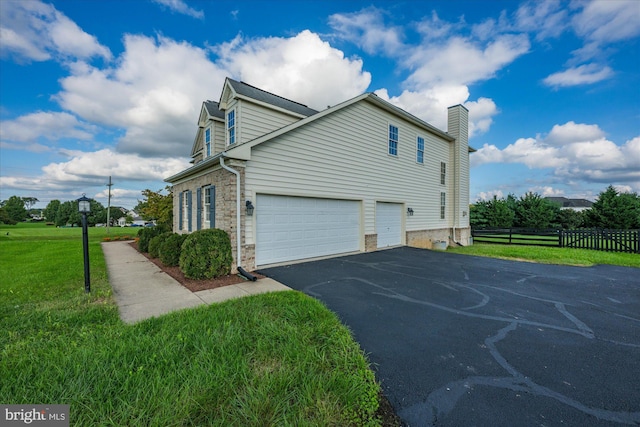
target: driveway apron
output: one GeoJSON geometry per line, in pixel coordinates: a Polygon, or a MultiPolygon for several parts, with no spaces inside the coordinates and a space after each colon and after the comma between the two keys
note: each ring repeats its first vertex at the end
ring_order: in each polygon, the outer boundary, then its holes
{"type": "Polygon", "coordinates": [[[555,266],[468,256],[403,247],[395,249],[265,269],[261,273],[321,300],[349,327],[372,363],[385,394],[404,423],[413,426],[549,426],[556,425],[585,426],[640,425],[640,269],[609,266],[579,267],[555,266]]]}

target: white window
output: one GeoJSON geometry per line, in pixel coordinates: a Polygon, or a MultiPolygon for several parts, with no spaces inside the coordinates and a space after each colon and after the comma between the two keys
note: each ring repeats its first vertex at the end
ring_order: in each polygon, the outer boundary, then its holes
{"type": "Polygon", "coordinates": [[[206,187],[205,189],[204,204],[203,208],[204,216],[204,228],[211,228],[211,214],[212,212],[211,207],[212,199],[213,187],[206,187]]]}
{"type": "Polygon", "coordinates": [[[211,128],[207,128],[205,131],[205,147],[206,155],[207,157],[211,156],[211,128]]]}
{"type": "Polygon", "coordinates": [[[445,192],[441,192],[441,198],[440,196],[441,201],[440,206],[440,219],[445,219],[446,203],[446,194],[445,192]]]}
{"type": "Polygon", "coordinates": [[[183,212],[182,219],[182,229],[190,231],[190,217],[191,213],[190,204],[190,193],[191,192],[187,191],[183,193],[183,198],[182,203],[183,201],[182,212],[183,212]]]}
{"type": "Polygon", "coordinates": [[[446,163],[442,162],[441,163],[440,181],[441,185],[445,185],[446,183],[446,163]]]}
{"type": "Polygon", "coordinates": [[[416,159],[416,162],[422,164],[424,163],[424,138],[420,137],[417,137],[416,159]]]}
{"type": "Polygon", "coordinates": [[[232,110],[227,113],[227,141],[228,145],[233,145],[236,141],[236,127],[235,110],[232,110]]]}
{"type": "Polygon", "coordinates": [[[389,125],[388,151],[389,155],[397,156],[398,152],[398,148],[399,134],[398,127],[393,125],[389,125]]]}

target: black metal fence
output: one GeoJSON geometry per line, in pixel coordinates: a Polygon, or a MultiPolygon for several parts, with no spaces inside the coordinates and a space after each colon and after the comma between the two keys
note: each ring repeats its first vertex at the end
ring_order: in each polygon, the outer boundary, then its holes
{"type": "Polygon", "coordinates": [[[549,246],[588,249],[615,252],[640,253],[640,244],[639,240],[640,230],[617,230],[595,229],[559,230],[555,229],[539,230],[514,228],[506,229],[472,229],[473,242],[479,242],[503,244],[549,246]]]}

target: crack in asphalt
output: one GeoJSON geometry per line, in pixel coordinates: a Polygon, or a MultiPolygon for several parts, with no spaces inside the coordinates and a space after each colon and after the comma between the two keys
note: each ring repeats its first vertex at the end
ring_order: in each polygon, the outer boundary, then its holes
{"type": "MultiPolygon", "coordinates": [[[[376,289],[373,294],[402,301],[426,306],[461,316],[509,323],[494,335],[485,339],[485,345],[494,360],[510,374],[506,377],[471,376],[464,379],[451,382],[436,390],[432,391],[424,401],[401,410],[399,415],[413,426],[435,426],[439,420],[447,416],[455,407],[462,396],[475,386],[485,386],[501,388],[528,393],[553,399],[601,420],[629,424],[640,424],[640,412],[609,411],[605,409],[593,408],[563,394],[536,383],[512,366],[498,350],[496,344],[508,337],[509,333],[516,330],[520,325],[525,325],[554,330],[578,335],[588,339],[596,338],[594,331],[586,324],[567,310],[565,303],[549,299],[541,298],[487,285],[477,284],[473,285],[492,289],[521,297],[552,304],[559,313],[574,325],[576,329],[552,324],[469,312],[486,305],[490,302],[490,296],[468,285],[435,282],[433,283],[455,291],[460,291],[455,287],[467,289],[483,297],[479,303],[472,306],[458,309],[428,301],[416,299],[385,286],[357,277],[344,277],[339,280],[328,280],[304,287],[304,292],[317,297],[322,295],[314,289],[322,286],[344,280],[361,282],[376,289]]],[[[423,277],[381,268],[377,262],[366,266],[377,270],[409,277],[423,279],[423,277]]],[[[618,342],[597,337],[600,340],[624,346],[640,347],[640,345],[618,342]]],[[[515,282],[521,284],[537,276],[530,275],[515,282]]],[[[468,274],[463,270],[465,280],[469,280],[468,274]]],[[[394,262],[388,262],[386,266],[392,266],[394,262]]]]}

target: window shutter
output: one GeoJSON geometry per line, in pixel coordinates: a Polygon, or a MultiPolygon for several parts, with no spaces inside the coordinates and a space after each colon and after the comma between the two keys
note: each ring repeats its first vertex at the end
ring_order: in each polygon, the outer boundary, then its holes
{"type": "Polygon", "coordinates": [[[192,191],[187,191],[187,212],[188,218],[187,216],[188,224],[188,231],[191,232],[192,230],[192,191]]]}
{"type": "Polygon", "coordinates": [[[199,186],[199,188],[197,188],[196,207],[197,212],[196,223],[196,230],[200,230],[202,227],[202,190],[199,186]]]}
{"type": "Polygon", "coordinates": [[[183,229],[183,207],[184,205],[183,200],[184,196],[184,192],[180,192],[179,195],[179,214],[178,225],[178,229],[181,230],[183,229]]]}
{"type": "Polygon", "coordinates": [[[211,186],[210,189],[210,204],[209,208],[210,212],[210,228],[215,228],[215,199],[216,193],[215,186],[211,186]]]}

